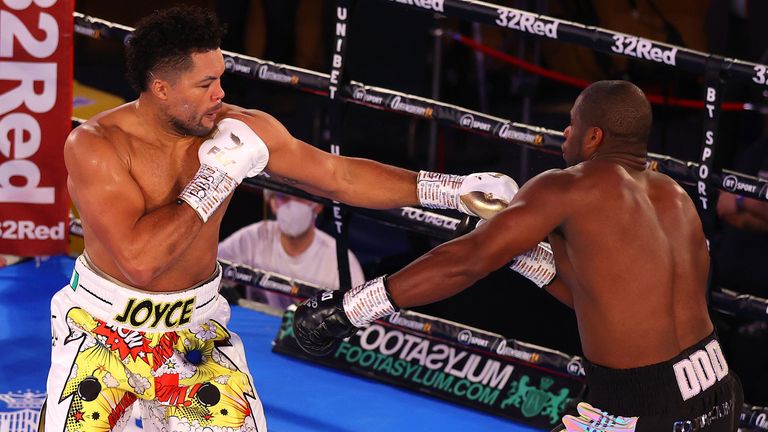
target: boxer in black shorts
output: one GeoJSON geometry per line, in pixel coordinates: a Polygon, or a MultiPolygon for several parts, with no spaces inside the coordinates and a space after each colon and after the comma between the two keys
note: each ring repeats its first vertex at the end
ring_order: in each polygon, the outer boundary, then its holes
{"type": "Polygon", "coordinates": [[[706,300],[709,259],[706,241],[696,209],[687,193],[670,177],[647,169],[647,144],[652,122],[651,107],[642,91],[627,81],[603,81],[592,84],[580,94],[573,106],[562,149],[568,168],[542,172],[522,186],[509,206],[470,233],[439,246],[390,277],[379,277],[346,293],[324,293],[305,302],[294,314],[294,330],[300,345],[309,352],[323,354],[333,348],[336,338],[346,337],[367,323],[399,309],[433,302],[458,293],[492,271],[509,264],[576,312],[583,352],[592,365],[587,372],[590,395],[576,416],[565,416],[559,430],[588,432],[613,431],[735,431],[743,396],[735,376],[729,370],[717,343],[706,300]]]}

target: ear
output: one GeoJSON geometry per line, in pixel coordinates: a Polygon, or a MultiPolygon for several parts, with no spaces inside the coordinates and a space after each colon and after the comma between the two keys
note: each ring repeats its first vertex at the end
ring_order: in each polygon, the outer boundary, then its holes
{"type": "Polygon", "coordinates": [[[602,144],[605,136],[603,130],[599,127],[590,127],[585,137],[584,149],[588,154],[592,154],[598,150],[602,144]]]}
{"type": "Polygon", "coordinates": [[[157,98],[164,101],[168,99],[168,96],[170,83],[164,80],[155,77],[151,75],[151,81],[148,87],[152,94],[157,98]]]}
{"type": "Polygon", "coordinates": [[[313,211],[315,215],[319,215],[323,210],[323,205],[318,203],[315,203],[313,206],[313,211]]]}

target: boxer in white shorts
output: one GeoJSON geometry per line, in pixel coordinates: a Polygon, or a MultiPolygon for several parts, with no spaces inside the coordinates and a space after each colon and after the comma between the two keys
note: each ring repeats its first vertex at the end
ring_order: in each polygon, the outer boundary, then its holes
{"type": "Polygon", "coordinates": [[[213,431],[235,428],[246,431],[265,430],[263,410],[249,375],[242,343],[238,336],[226,329],[230,316],[230,309],[225,299],[217,293],[221,274],[218,268],[207,280],[188,290],[166,293],[145,292],[125,285],[101,273],[84,256],[77,259],[71,282],[55,295],[52,302],[52,364],[48,380],[47,417],[64,423],[69,431],[87,431],[123,429],[135,404],[141,408],[144,429],[184,431],[208,427],[213,431]]]}
{"type": "Polygon", "coordinates": [[[145,426],[171,431],[192,427],[266,431],[266,420],[249,378],[239,339],[225,328],[229,314],[228,305],[217,296],[218,280],[217,248],[224,211],[241,180],[266,170],[272,178],[330,199],[356,206],[380,209],[419,205],[454,209],[478,216],[488,207],[507,205],[517,185],[507,176],[488,172],[461,176],[425,172],[418,173],[365,159],[344,157],[324,152],[291,136],[284,126],[269,114],[224,103],[221,79],[226,67],[220,45],[223,29],[211,11],[185,6],[158,11],[140,21],[126,44],[128,76],[140,98],[95,116],[71,132],[64,147],[69,193],[80,215],[88,261],[79,259],[72,287],[63,289],[52,301],[54,344],[46,410],[40,430],[115,430],[124,425],[126,408],[137,400],[142,407],[145,426]],[[458,197],[475,194],[485,199],[482,206],[469,206],[458,197]]]}

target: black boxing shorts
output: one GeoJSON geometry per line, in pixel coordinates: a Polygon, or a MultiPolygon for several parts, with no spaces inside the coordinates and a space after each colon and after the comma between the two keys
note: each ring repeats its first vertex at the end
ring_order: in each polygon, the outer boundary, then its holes
{"type": "Polygon", "coordinates": [[[585,401],[578,405],[576,414],[564,416],[561,424],[552,431],[585,432],[736,432],[743,400],[741,385],[737,377],[730,371],[717,338],[714,333],[667,361],[643,367],[627,369],[613,369],[587,363],[586,372],[588,393],[585,401]]]}

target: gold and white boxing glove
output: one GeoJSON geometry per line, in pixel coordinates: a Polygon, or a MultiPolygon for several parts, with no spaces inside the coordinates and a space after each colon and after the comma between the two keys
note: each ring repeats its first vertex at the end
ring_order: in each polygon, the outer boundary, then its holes
{"type": "Polygon", "coordinates": [[[181,193],[178,198],[191,206],[205,223],[221,204],[245,177],[255,176],[265,168],[269,159],[269,152],[267,147],[258,135],[246,124],[242,121],[230,118],[221,119],[211,137],[202,143],[198,155],[201,165],[198,171],[181,193]]]}
{"type": "Polygon", "coordinates": [[[425,171],[420,171],[417,178],[417,192],[421,206],[429,208],[454,209],[472,216],[488,219],[505,209],[510,203],[519,188],[516,182],[508,176],[500,173],[491,172],[475,173],[463,176],[425,171]]]}

